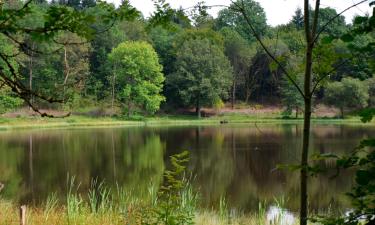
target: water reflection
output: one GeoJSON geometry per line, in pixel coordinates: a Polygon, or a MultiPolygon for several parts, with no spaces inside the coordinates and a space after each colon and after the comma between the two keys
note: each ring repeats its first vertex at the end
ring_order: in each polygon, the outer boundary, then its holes
{"type": "MultiPolygon", "coordinates": [[[[186,127],[164,127],[130,128],[39,130],[0,132],[0,182],[5,183],[4,197],[14,199],[18,201],[37,204],[45,199],[53,191],[62,197],[66,191],[67,174],[75,176],[83,192],[89,188],[91,179],[104,180],[107,184],[113,186],[120,185],[141,197],[146,193],[150,185],[159,185],[162,180],[162,175],[170,155],[186,150],[191,152],[189,171],[195,175],[194,184],[201,194],[204,206],[211,208],[217,206],[222,196],[226,196],[231,207],[244,211],[257,210],[259,202],[265,202],[270,210],[276,196],[284,196],[287,200],[284,207],[292,212],[298,210],[299,182],[298,173],[275,170],[277,164],[299,162],[302,130],[299,125],[264,125],[260,126],[248,125],[238,125],[234,126],[186,127]]],[[[332,152],[339,154],[352,150],[361,139],[375,132],[374,127],[328,126],[314,126],[311,147],[316,153],[332,152]]],[[[349,189],[351,184],[351,173],[346,173],[333,180],[327,175],[311,179],[309,185],[310,209],[315,210],[345,207],[346,199],[341,193],[349,189]]],[[[321,165],[331,169],[334,164],[329,161],[321,165]]]]}
{"type": "Polygon", "coordinates": [[[294,214],[283,208],[277,207],[279,206],[273,206],[273,205],[267,210],[266,215],[267,224],[275,224],[292,225],[296,223],[296,218],[294,215],[294,214]]]}

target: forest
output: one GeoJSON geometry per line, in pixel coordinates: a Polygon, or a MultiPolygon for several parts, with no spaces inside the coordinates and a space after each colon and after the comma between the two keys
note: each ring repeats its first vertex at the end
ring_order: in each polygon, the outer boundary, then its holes
{"type": "Polygon", "coordinates": [[[155,11],[145,16],[127,0],[118,5],[98,0],[0,0],[0,224],[12,224],[16,221],[25,224],[130,224],[169,225],[212,224],[297,225],[370,225],[375,223],[375,141],[373,137],[375,108],[375,0],[354,2],[342,11],[325,5],[321,0],[304,0],[302,6],[296,8],[289,22],[275,26],[269,24],[265,10],[258,0],[233,0],[227,5],[210,5],[200,2],[187,8],[173,8],[166,0],[153,0],[155,11]],[[367,5],[369,12],[347,19],[343,14],[361,5],[367,5]],[[211,8],[219,8],[217,15],[209,14],[211,8]]]}
{"type": "MultiPolygon", "coordinates": [[[[30,35],[12,40],[2,33],[1,51],[6,53],[14,51],[15,44],[31,46],[25,53],[12,58],[17,64],[17,80],[26,88],[39,95],[61,100],[59,103],[51,103],[34,95],[20,97],[3,81],[0,96],[0,113],[6,113],[30,105],[36,109],[57,111],[100,116],[108,115],[127,116],[135,115],[148,116],[157,113],[177,114],[193,111],[200,118],[202,108],[220,109],[226,107],[234,109],[243,106],[274,105],[282,107],[284,117],[297,117],[303,110],[303,98],[282,70],[286,70],[297,84],[302,84],[303,68],[302,57],[305,50],[302,9],[298,8],[289,23],[273,27],[267,24],[267,16],[258,2],[245,0],[248,17],[254,22],[255,31],[278,60],[278,65],[268,56],[249,29],[247,23],[240,13],[227,8],[220,10],[216,18],[206,12],[208,7],[200,4],[190,9],[171,9],[168,15],[168,21],[162,21],[155,16],[147,18],[129,4],[127,18],[114,21],[110,26],[99,19],[91,25],[97,32],[86,39],[72,32],[57,35],[53,39],[42,42],[30,35]]],[[[344,16],[338,14],[335,9],[327,7],[320,10],[318,28],[322,27],[332,18],[336,18],[322,31],[320,44],[313,52],[314,65],[313,72],[317,77],[325,77],[321,81],[317,79],[313,99],[313,105],[322,104],[339,109],[338,117],[344,117],[346,111],[354,111],[375,105],[374,51],[366,49],[374,40],[374,32],[368,32],[355,36],[350,33],[361,26],[362,16],[353,17],[353,23],[347,24],[344,16]]],[[[62,1],[40,1],[32,2],[30,8],[31,14],[22,19],[22,23],[31,24],[44,24],[43,18],[39,17],[51,7],[65,6],[92,14],[100,14],[104,11],[94,0],[80,1],[62,1]]],[[[17,8],[23,5],[21,1],[11,0],[1,7],[17,8]]]]}

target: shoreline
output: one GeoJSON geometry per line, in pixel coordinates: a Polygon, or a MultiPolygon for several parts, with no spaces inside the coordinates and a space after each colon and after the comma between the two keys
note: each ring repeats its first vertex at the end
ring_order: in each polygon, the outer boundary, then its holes
{"type": "MultiPolygon", "coordinates": [[[[97,117],[97,118],[85,116],[73,116],[65,118],[48,118],[34,117],[12,118],[0,117],[0,131],[24,129],[36,129],[65,128],[90,128],[113,127],[136,127],[159,126],[197,126],[220,125],[224,126],[228,125],[249,124],[253,123],[260,124],[293,124],[303,124],[303,118],[295,119],[286,119],[274,116],[256,117],[253,115],[225,115],[223,116],[217,116],[198,119],[192,116],[171,116],[149,117],[136,120],[131,120],[107,117],[97,117]],[[224,120],[225,122],[221,124],[224,120]]],[[[327,118],[312,118],[312,125],[344,125],[367,126],[375,126],[375,122],[365,124],[361,122],[359,117],[350,117],[345,119],[327,118]]]]}

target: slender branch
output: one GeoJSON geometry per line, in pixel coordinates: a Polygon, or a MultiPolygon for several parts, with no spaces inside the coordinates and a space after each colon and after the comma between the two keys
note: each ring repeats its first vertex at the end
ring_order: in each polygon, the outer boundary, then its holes
{"type": "Polygon", "coordinates": [[[312,36],[311,38],[310,23],[310,13],[309,4],[309,0],[304,0],[304,12],[305,30],[306,41],[308,44],[308,46],[311,42],[312,36]]]}
{"type": "Polygon", "coordinates": [[[355,4],[348,7],[333,17],[326,23],[323,25],[317,33],[313,40],[313,42],[317,42],[317,41],[320,36],[325,30],[328,26],[329,25],[337,18],[343,14],[351,9],[368,1],[369,0],[363,0],[355,4]]]}
{"type": "MultiPolygon", "coordinates": [[[[300,94],[304,97],[305,97],[304,93],[297,83],[296,82],[292,77],[281,63],[270,51],[266,46],[259,35],[256,31],[249,18],[247,14],[244,6],[243,1],[241,1],[242,5],[243,6],[240,6],[235,2],[232,1],[232,4],[236,6],[238,11],[242,14],[246,21],[249,26],[250,29],[254,36],[257,40],[268,56],[278,65],[281,70],[287,77],[290,81],[297,89],[300,94]]],[[[236,10],[235,8],[232,9],[236,10]]]]}
{"type": "Polygon", "coordinates": [[[47,97],[43,95],[30,90],[21,83],[19,78],[17,78],[18,74],[15,69],[12,65],[4,55],[0,53],[0,57],[5,63],[14,79],[15,80],[13,80],[3,73],[4,68],[0,67],[0,78],[1,76],[5,82],[6,80],[7,85],[11,87],[13,91],[22,96],[23,95],[30,96],[30,94],[40,99],[50,103],[60,103],[63,101],[61,100],[55,99],[51,97],[47,97]]]}
{"type": "MultiPolygon", "coordinates": [[[[315,10],[314,17],[312,32],[311,36],[314,37],[315,37],[317,30],[319,18],[320,6],[320,0],[316,0],[315,10]]],[[[311,44],[313,44],[316,42],[314,41],[313,40],[311,44]]]]}

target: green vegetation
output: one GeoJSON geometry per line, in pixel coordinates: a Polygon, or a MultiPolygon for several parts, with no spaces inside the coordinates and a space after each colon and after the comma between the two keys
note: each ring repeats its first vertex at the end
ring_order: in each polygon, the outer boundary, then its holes
{"type": "MultiPolygon", "coordinates": [[[[267,25],[265,12],[258,2],[250,0],[233,2],[229,8],[223,8],[216,19],[208,14],[206,5],[199,5],[192,10],[190,18],[188,11],[171,9],[169,4],[160,4],[160,10],[147,19],[126,1],[118,9],[110,4],[93,1],[60,1],[56,2],[30,1],[25,5],[18,0],[8,1],[1,5],[4,15],[10,21],[1,25],[1,52],[5,57],[0,60],[2,67],[0,113],[17,110],[22,107],[28,107],[44,116],[60,116],[70,112],[80,112],[87,108],[99,105],[111,116],[145,116],[156,113],[176,114],[178,110],[195,108],[198,115],[202,107],[220,108],[226,105],[222,103],[230,102],[232,108],[239,102],[284,107],[286,116],[303,111],[301,96],[287,76],[284,69],[302,86],[304,66],[305,37],[303,27],[303,12],[299,8],[289,23],[275,27],[267,25]],[[249,20],[265,45],[280,63],[275,63],[259,45],[248,25],[249,20]],[[237,8],[242,5],[247,18],[237,8]],[[55,113],[42,110],[53,109],[55,113]],[[60,24],[65,19],[70,23],[60,24]],[[17,49],[21,53],[12,55],[17,49]],[[54,14],[65,15],[55,18],[54,14]],[[17,16],[18,10],[25,6],[17,16]]],[[[317,79],[314,103],[325,103],[331,82],[340,82],[346,78],[353,78],[368,81],[370,99],[368,103],[372,105],[374,64],[370,61],[375,56],[369,47],[375,38],[372,29],[359,33],[367,21],[365,17],[356,17],[354,25],[346,24],[344,17],[340,15],[321,32],[322,39],[314,49],[313,56],[317,63],[311,68],[317,79]]],[[[338,13],[333,8],[322,8],[319,12],[318,29],[338,13]]],[[[330,104],[347,111],[352,111],[353,107],[330,104]]],[[[361,102],[367,101],[361,94],[361,102]]]]}
{"type": "Polygon", "coordinates": [[[113,49],[109,56],[110,65],[113,69],[113,74],[111,79],[112,91],[112,105],[115,98],[125,103],[128,117],[132,116],[133,105],[139,107],[139,106],[147,112],[154,113],[159,110],[161,102],[165,100],[164,96],[160,95],[163,87],[164,77],[161,72],[162,68],[158,61],[158,57],[152,46],[145,42],[126,42],[113,49]]]}
{"type": "Polygon", "coordinates": [[[334,82],[327,85],[325,98],[328,104],[335,106],[339,108],[341,113],[341,117],[344,118],[344,109],[349,109],[347,108],[353,109],[364,108],[368,106],[369,96],[369,89],[367,84],[357,79],[349,78],[345,78],[340,82],[334,82]]]}
{"type": "Polygon", "coordinates": [[[183,102],[188,106],[195,106],[197,117],[201,117],[201,108],[204,106],[211,106],[216,102],[227,96],[231,81],[230,83],[231,70],[229,62],[225,57],[222,51],[219,47],[214,45],[207,39],[198,40],[189,40],[183,43],[177,54],[176,63],[177,70],[175,74],[168,77],[168,83],[177,90],[183,102]]]}
{"type": "MultiPolygon", "coordinates": [[[[39,118],[29,117],[7,118],[0,118],[0,130],[23,128],[48,128],[81,127],[129,126],[164,126],[168,125],[172,126],[181,125],[218,125],[225,120],[229,124],[251,124],[255,123],[260,124],[264,123],[273,124],[301,124],[304,119],[286,119],[282,113],[278,113],[264,114],[265,113],[255,114],[231,113],[227,114],[198,119],[196,116],[168,115],[145,117],[132,117],[124,119],[120,118],[102,117],[100,118],[84,116],[71,116],[67,118],[39,118]]],[[[345,119],[321,117],[312,118],[314,124],[345,124],[362,125],[359,116],[346,116],[345,119]]],[[[373,126],[373,123],[368,124],[373,126]]]]}
{"type": "MultiPolygon", "coordinates": [[[[262,105],[273,105],[285,108],[284,115],[289,117],[294,109],[298,119],[299,110],[303,112],[303,133],[301,149],[300,173],[300,225],[306,225],[309,217],[308,204],[308,178],[312,114],[316,105],[325,103],[340,109],[342,119],[345,111],[353,112],[374,105],[374,77],[375,9],[372,15],[356,16],[351,24],[347,24],[343,15],[332,8],[323,6],[319,0],[315,0],[315,6],[311,6],[312,1],[304,0],[303,10],[298,9],[290,22],[274,27],[268,25],[266,15],[260,4],[253,0],[237,0],[219,11],[216,19],[207,13],[208,6],[200,3],[189,12],[183,9],[176,10],[163,0],[155,1],[156,11],[147,19],[127,1],[122,1],[119,7],[102,1],[88,0],[60,1],[8,0],[0,2],[0,112],[9,116],[16,115],[8,112],[28,108],[29,115],[35,112],[44,117],[65,117],[75,113],[98,116],[109,116],[102,124],[133,125],[156,123],[157,119],[148,121],[147,116],[160,113],[163,123],[165,115],[190,112],[194,107],[198,118],[209,116],[209,112],[202,113],[202,107],[214,108],[217,115],[197,123],[226,123],[236,121],[251,121],[260,122],[264,119],[279,118],[266,115],[239,115],[221,116],[218,112],[229,100],[233,109],[237,101],[262,105]],[[82,113],[83,109],[99,107],[99,111],[82,113]],[[124,115],[135,122],[124,122],[120,120],[124,115]]],[[[177,224],[180,220],[188,224],[192,223],[191,215],[178,207],[182,198],[174,198],[175,191],[168,196],[161,196],[169,202],[161,205],[155,223],[177,224]]],[[[82,198],[69,192],[66,209],[68,223],[84,214],[80,209],[84,202],[82,198]]],[[[55,124],[92,125],[91,118],[81,117],[72,117],[55,124]]],[[[95,203],[95,193],[91,191],[89,209],[96,213],[103,210],[95,203]]],[[[101,189],[102,196],[100,201],[107,201],[109,190],[101,189]]],[[[356,176],[370,176],[369,171],[356,176]]],[[[53,199],[48,204],[50,209],[55,203],[53,199]]],[[[374,0],[370,0],[370,6],[375,5],[374,0]]],[[[3,125],[10,119],[5,117],[3,125]]],[[[354,3],[348,10],[358,5],[354,3]]],[[[360,185],[365,183],[361,178],[360,185]]]]}
{"type": "MultiPolygon", "coordinates": [[[[49,223],[48,224],[64,225],[69,224],[84,225],[93,224],[91,225],[114,224],[132,224],[136,225],[141,224],[147,224],[143,219],[145,208],[152,207],[152,203],[137,200],[131,197],[131,193],[122,193],[120,192],[109,196],[103,210],[96,212],[89,207],[90,202],[81,201],[78,207],[68,213],[68,208],[73,206],[66,207],[62,207],[61,204],[53,195],[46,201],[44,206],[39,208],[27,208],[27,223],[33,225],[49,223]],[[119,197],[118,195],[126,201],[120,203],[110,200],[119,197]]],[[[231,224],[238,225],[244,224],[252,225],[266,224],[267,218],[264,209],[261,205],[258,213],[246,214],[240,213],[223,218],[219,211],[212,210],[192,211],[195,214],[191,224],[204,225],[227,225],[229,220],[231,224]]],[[[14,224],[19,222],[19,210],[16,205],[0,199],[0,208],[5,216],[0,218],[0,224],[14,224]]],[[[284,225],[280,221],[280,216],[273,221],[272,225],[284,225]]],[[[196,201],[195,198],[187,200],[196,201]]],[[[185,195],[191,195],[187,191],[185,195]]],[[[77,204],[71,202],[68,204],[77,204]]],[[[296,225],[299,223],[295,223],[291,225],[296,225]]],[[[74,196],[79,199],[80,197],[74,196]]]]}

